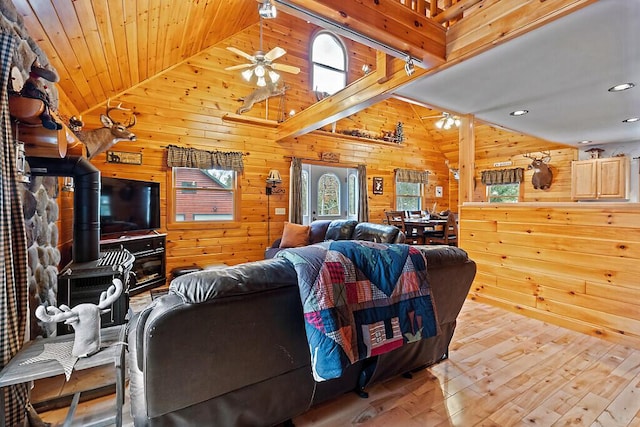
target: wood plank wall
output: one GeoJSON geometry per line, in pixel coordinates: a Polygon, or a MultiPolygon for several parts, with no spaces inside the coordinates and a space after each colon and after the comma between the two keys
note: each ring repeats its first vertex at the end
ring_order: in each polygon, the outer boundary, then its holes
{"type": "MultiPolygon", "coordinates": [[[[388,100],[337,124],[336,128],[394,129],[398,120],[403,122],[406,141],[400,145],[382,143],[322,132],[317,132],[276,143],[273,127],[241,123],[225,120],[224,115],[235,112],[239,105],[237,98],[253,90],[237,72],[223,71],[226,66],[237,64],[240,60],[224,48],[228,44],[222,43],[211,48],[164,73],[127,91],[114,100],[135,111],[138,123],[132,130],[137,134],[137,142],[120,142],[112,150],[142,153],[142,165],[107,163],[105,154],[96,156],[92,162],[104,175],[161,182],[162,231],[167,233],[167,272],[176,267],[195,265],[205,266],[219,263],[234,264],[262,259],[265,247],[269,244],[266,228],[269,224],[272,240],[280,235],[287,216],[273,215],[276,208],[288,208],[289,167],[292,155],[307,159],[318,159],[321,153],[329,152],[340,155],[337,165],[350,166],[365,163],[367,168],[371,222],[381,222],[385,211],[394,207],[393,178],[395,168],[408,168],[433,171],[429,194],[435,194],[434,185],[443,185],[445,193],[439,206],[446,210],[448,197],[448,174],[442,153],[409,105],[396,100],[388,100]],[[170,172],[166,165],[165,147],[170,144],[212,150],[245,152],[245,172],[240,178],[242,200],[240,204],[240,222],[198,229],[167,228],[166,216],[167,206],[166,194],[170,172]],[[267,198],[265,190],[268,171],[274,168],[281,172],[287,194],[270,196],[271,222],[267,224],[267,198]],[[384,177],[384,194],[374,196],[371,192],[373,176],[384,177]]],[[[309,38],[315,29],[292,18],[291,22],[268,23],[273,30],[265,31],[265,35],[275,32],[289,41],[282,42],[265,37],[265,46],[281,45],[288,51],[281,62],[300,66],[304,70],[297,76],[284,75],[290,88],[285,99],[286,111],[293,109],[299,111],[316,101],[310,89],[305,56],[309,38]]],[[[350,74],[356,78],[363,63],[375,64],[375,53],[367,48],[357,49],[346,41],[348,45],[350,74]]],[[[258,28],[254,26],[234,39],[234,45],[246,51],[252,50],[258,37],[258,28]]],[[[95,110],[83,113],[86,130],[100,126],[98,116],[103,111],[95,110]]],[[[246,116],[265,119],[265,103],[256,105],[246,116]]],[[[266,118],[276,120],[279,101],[272,97],[266,118]]]]}
{"type": "Polygon", "coordinates": [[[585,333],[634,347],[640,348],[640,223],[640,211],[637,204],[610,203],[574,204],[524,204],[514,206],[504,205],[466,205],[461,208],[460,244],[478,264],[478,272],[470,294],[470,298],[585,333]]]}

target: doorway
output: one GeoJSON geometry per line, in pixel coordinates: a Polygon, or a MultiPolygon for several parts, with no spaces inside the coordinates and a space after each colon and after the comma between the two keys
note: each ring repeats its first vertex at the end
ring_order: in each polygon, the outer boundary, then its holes
{"type": "Polygon", "coordinates": [[[308,224],[315,220],[357,219],[358,196],[358,178],[357,169],[351,168],[309,164],[302,163],[302,187],[303,223],[308,224]]]}

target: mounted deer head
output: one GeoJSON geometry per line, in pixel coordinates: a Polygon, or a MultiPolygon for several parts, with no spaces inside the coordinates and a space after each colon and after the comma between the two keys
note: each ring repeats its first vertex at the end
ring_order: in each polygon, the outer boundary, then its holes
{"type": "Polygon", "coordinates": [[[445,160],[445,163],[449,170],[453,175],[455,180],[459,180],[459,168],[452,168],[449,163],[449,159],[445,160]]]}
{"type": "Polygon", "coordinates": [[[132,113],[130,121],[125,125],[113,119],[110,115],[113,110],[126,111],[130,111],[130,109],[123,108],[121,103],[116,106],[110,106],[110,98],[107,103],[106,114],[102,114],[100,118],[104,127],[82,133],[81,140],[86,145],[88,158],[90,159],[101,153],[105,152],[119,141],[135,141],[137,136],[128,129],[136,125],[136,117],[132,113]]]}
{"type": "Polygon", "coordinates": [[[75,332],[74,347],[73,345],[72,355],[78,357],[88,357],[100,350],[100,338],[101,314],[107,313],[110,309],[109,307],[116,301],[122,292],[123,288],[123,284],[120,279],[114,278],[110,287],[101,293],[100,300],[98,305],[87,303],[80,304],[71,309],[67,305],[62,305],[58,308],[50,306],[48,307],[41,306],[37,307],[35,315],[44,322],[49,323],[63,322],[72,326],[75,332]]]}
{"type": "Polygon", "coordinates": [[[535,189],[542,189],[544,190],[550,188],[552,181],[553,175],[549,166],[547,165],[551,159],[550,151],[548,152],[543,152],[543,157],[539,158],[534,157],[528,154],[523,154],[523,156],[532,160],[531,164],[526,168],[530,170],[533,169],[534,173],[532,179],[532,184],[535,189]]]}

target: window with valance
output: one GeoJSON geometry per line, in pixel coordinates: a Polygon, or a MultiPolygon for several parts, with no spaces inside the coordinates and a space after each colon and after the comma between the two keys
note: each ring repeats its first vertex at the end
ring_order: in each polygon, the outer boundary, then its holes
{"type": "Polygon", "coordinates": [[[428,181],[429,171],[423,171],[404,169],[395,169],[395,176],[396,210],[421,210],[424,186],[428,181]]]}
{"type": "Polygon", "coordinates": [[[237,174],[243,172],[243,154],[239,152],[232,152],[210,151],[193,148],[187,148],[170,145],[167,149],[167,165],[172,168],[171,179],[168,183],[170,187],[168,205],[169,209],[168,220],[168,225],[177,225],[181,226],[224,221],[236,221],[239,210],[239,193],[237,183],[237,174]]]}
{"type": "Polygon", "coordinates": [[[487,193],[487,201],[490,203],[518,203],[520,196],[520,184],[523,180],[524,172],[524,168],[512,168],[514,169],[490,170],[481,171],[481,182],[486,185],[487,193]]]}

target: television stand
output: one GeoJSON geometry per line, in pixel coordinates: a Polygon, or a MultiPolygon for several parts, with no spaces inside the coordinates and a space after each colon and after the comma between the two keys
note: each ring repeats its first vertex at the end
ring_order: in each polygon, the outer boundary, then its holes
{"type": "Polygon", "coordinates": [[[135,275],[135,280],[132,280],[129,287],[129,297],[142,292],[165,284],[166,280],[166,234],[151,232],[153,233],[134,235],[124,235],[117,238],[100,240],[100,250],[105,251],[111,249],[125,248],[134,255],[135,259],[133,264],[132,271],[135,275]]]}

